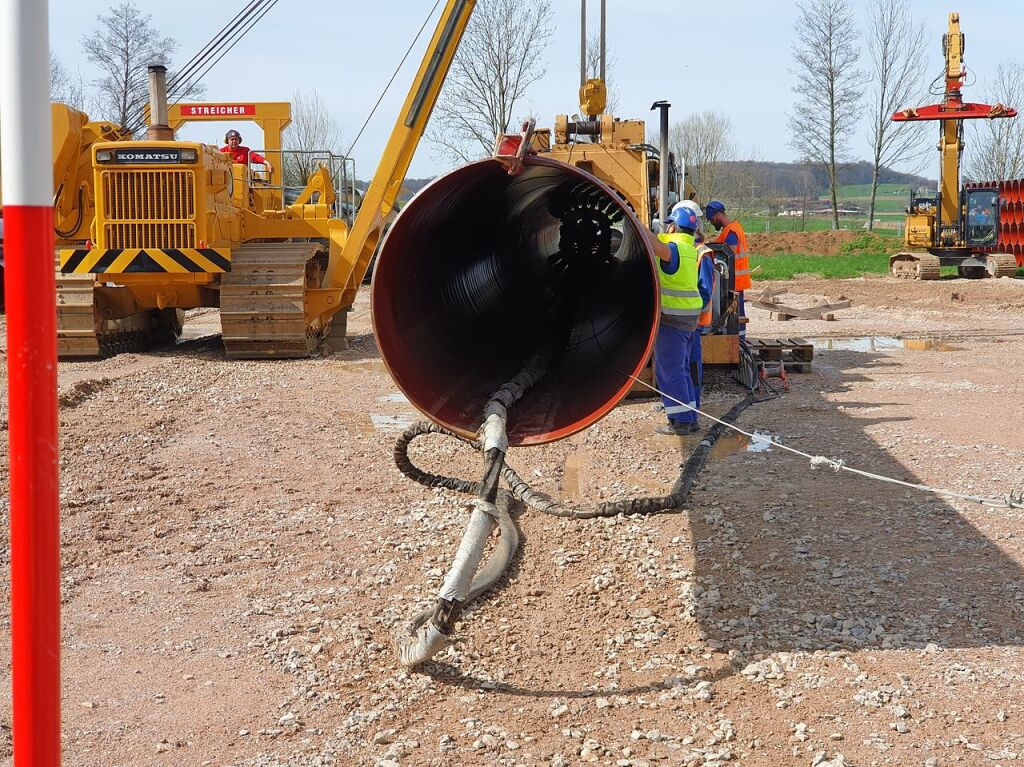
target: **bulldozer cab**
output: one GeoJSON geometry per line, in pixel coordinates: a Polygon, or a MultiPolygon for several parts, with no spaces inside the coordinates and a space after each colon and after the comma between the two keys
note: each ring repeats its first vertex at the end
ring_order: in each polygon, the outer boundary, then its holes
{"type": "Polygon", "coordinates": [[[271,173],[264,164],[250,161],[244,164],[236,163],[232,166],[233,188],[232,198],[237,206],[249,208],[258,214],[282,210],[304,197],[307,182],[315,175],[317,188],[312,196],[300,200],[302,204],[328,204],[330,216],[346,221],[351,227],[357,206],[357,196],[354,160],[327,150],[292,150],[283,148],[283,132],[291,123],[291,105],[287,102],[233,102],[229,103],[184,103],[171,105],[168,109],[168,124],[174,131],[191,122],[250,122],[255,124],[263,134],[263,147],[247,144],[254,153],[265,157],[274,168],[271,173]]]}

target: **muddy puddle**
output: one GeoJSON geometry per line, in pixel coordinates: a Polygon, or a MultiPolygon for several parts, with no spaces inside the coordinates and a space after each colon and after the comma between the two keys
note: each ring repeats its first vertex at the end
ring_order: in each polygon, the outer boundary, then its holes
{"type": "Polygon", "coordinates": [[[934,338],[902,338],[886,336],[867,336],[850,338],[816,338],[808,339],[817,350],[872,352],[897,351],[898,350],[952,352],[962,350],[962,348],[942,339],[934,338]]]}
{"type": "Polygon", "coordinates": [[[372,428],[381,431],[401,431],[407,428],[417,421],[419,416],[413,413],[402,413],[395,415],[370,414],[369,417],[372,428]]]}
{"type": "Polygon", "coordinates": [[[732,433],[721,436],[712,448],[710,454],[712,458],[724,458],[730,455],[742,452],[762,453],[772,451],[771,441],[774,435],[759,431],[754,433],[752,438],[742,434],[732,433]]]}

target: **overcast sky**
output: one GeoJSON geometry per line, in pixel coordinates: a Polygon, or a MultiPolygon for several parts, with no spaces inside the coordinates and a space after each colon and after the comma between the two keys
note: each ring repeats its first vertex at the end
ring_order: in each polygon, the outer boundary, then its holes
{"type": "MultiPolygon", "coordinates": [[[[648,136],[656,130],[656,118],[649,106],[658,99],[671,101],[673,122],[695,112],[711,109],[729,114],[739,152],[774,161],[796,160],[788,144],[786,113],[792,100],[791,50],[797,6],[784,0],[731,0],[727,2],[693,2],[689,0],[607,0],[608,48],[615,60],[611,78],[620,95],[617,117],[648,120],[648,136]]],[[[287,101],[297,88],[316,89],[341,125],[348,147],[434,3],[430,0],[338,1],[314,4],[283,0],[206,76],[207,101],[287,101]]],[[[985,79],[999,63],[1013,59],[1024,25],[1024,3],[1014,0],[971,0],[950,8],[933,0],[911,0],[912,9],[927,25],[930,77],[942,71],[940,43],[949,10],[959,10],[966,39],[966,65],[978,75],[978,83],[964,94],[968,100],[981,101],[985,79]]],[[[555,29],[552,43],[544,55],[548,75],[531,89],[520,111],[537,116],[538,126],[550,126],[556,114],[578,112],[579,0],[553,0],[555,29]]],[[[152,15],[152,24],[181,44],[173,64],[185,62],[246,4],[241,0],[218,4],[188,0],[160,3],[138,0],[136,4],[152,15]]],[[[81,53],[81,40],[111,3],[92,0],[50,0],[51,48],[65,66],[89,80],[96,74],[81,53]]],[[[361,179],[371,176],[426,43],[426,32],[353,152],[361,179]]],[[[447,169],[430,144],[423,143],[410,169],[410,177],[430,176],[447,169]]],[[[218,143],[229,125],[201,124],[180,137],[218,143]]],[[[853,154],[868,159],[866,126],[858,131],[853,154]]],[[[262,144],[256,128],[238,125],[250,147],[262,144]]],[[[600,0],[590,0],[590,20],[596,22],[600,0]]],[[[929,177],[937,175],[937,156],[923,170],[929,177]]],[[[854,0],[861,17],[867,0],[854,0]]]]}

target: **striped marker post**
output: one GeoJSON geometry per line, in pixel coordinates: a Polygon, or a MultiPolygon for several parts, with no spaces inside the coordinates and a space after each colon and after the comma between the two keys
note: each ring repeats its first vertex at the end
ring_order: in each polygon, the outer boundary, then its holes
{"type": "Polygon", "coordinates": [[[4,216],[5,297],[7,314],[10,477],[11,620],[14,766],[19,767],[60,767],[60,645],[59,504],[56,379],[57,361],[52,195],[51,126],[48,87],[48,4],[46,0],[0,0],[0,142],[3,154],[2,173],[4,216]]]}

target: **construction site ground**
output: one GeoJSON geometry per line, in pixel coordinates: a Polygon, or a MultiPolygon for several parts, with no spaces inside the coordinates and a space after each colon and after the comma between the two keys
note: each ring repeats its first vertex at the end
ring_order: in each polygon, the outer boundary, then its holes
{"type": "MultiPolygon", "coordinates": [[[[397,430],[418,416],[390,380],[373,342],[365,290],[349,320],[350,349],[307,361],[225,361],[214,312],[191,315],[182,347],[59,366],[62,494],[63,763],[77,767],[389,765],[1004,765],[1024,759],[1024,511],[985,508],[820,469],[778,450],[749,450],[746,439],[726,438],[716,448],[684,510],[652,517],[570,521],[526,511],[516,516],[524,541],[505,582],[463,616],[451,647],[421,671],[397,666],[392,633],[432,600],[468,519],[461,496],[418,486],[399,475],[390,457],[397,430]]],[[[785,303],[807,307],[823,296],[853,300],[833,321],[776,321],[752,311],[751,335],[823,338],[810,374],[793,375],[789,394],[745,411],[739,425],[877,473],[983,495],[1001,495],[1024,484],[1024,281],[1006,279],[918,284],[882,279],[786,282],[785,303]]],[[[585,433],[546,447],[512,450],[509,461],[540,490],[586,502],[667,493],[698,438],[656,436],[651,401],[630,401],[585,433]]],[[[0,765],[11,760],[9,580],[0,577],[0,765]]],[[[433,436],[413,446],[423,467],[475,479],[482,465],[466,447],[433,436]]],[[[706,409],[723,414],[743,393],[721,382],[706,394],[706,409]]],[[[3,573],[8,572],[6,507],[0,528],[3,573]]]]}

